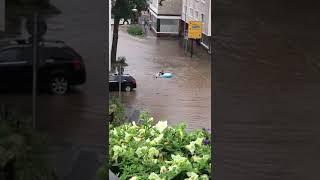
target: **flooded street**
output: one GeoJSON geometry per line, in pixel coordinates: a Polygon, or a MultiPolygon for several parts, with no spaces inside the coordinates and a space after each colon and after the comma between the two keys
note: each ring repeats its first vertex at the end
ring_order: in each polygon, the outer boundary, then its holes
{"type": "Polygon", "coordinates": [[[302,179],[315,180],[319,178],[316,169],[319,157],[319,140],[320,134],[318,130],[319,125],[319,106],[320,76],[318,67],[319,59],[318,45],[319,41],[318,6],[315,2],[307,1],[291,2],[269,1],[259,2],[251,0],[237,1],[228,0],[216,2],[214,28],[215,36],[214,49],[215,55],[214,74],[216,75],[214,88],[215,92],[215,109],[213,113],[213,121],[217,137],[215,142],[216,152],[216,164],[215,179],[234,180],[262,179],[275,180],[298,180],[302,179]]]}
{"type": "MultiPolygon", "coordinates": [[[[198,51],[198,56],[196,55],[192,58],[185,56],[182,45],[177,38],[156,38],[149,32],[148,37],[144,38],[133,37],[126,32],[126,27],[122,26],[119,33],[118,56],[126,56],[128,65],[124,72],[133,76],[137,82],[137,89],[129,93],[122,93],[122,97],[125,104],[130,107],[136,109],[149,111],[157,120],[168,120],[168,124],[175,124],[179,122],[185,122],[191,129],[196,128],[211,127],[211,61],[209,56],[206,52],[198,51]],[[155,79],[153,75],[162,70],[173,73],[174,77],[171,79],[155,79]]],[[[117,92],[112,92],[112,94],[117,95],[117,92]]]]}

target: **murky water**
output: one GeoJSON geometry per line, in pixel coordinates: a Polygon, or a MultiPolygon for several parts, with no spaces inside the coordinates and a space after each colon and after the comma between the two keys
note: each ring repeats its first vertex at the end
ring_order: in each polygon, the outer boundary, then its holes
{"type": "Polygon", "coordinates": [[[148,110],[157,120],[167,120],[171,124],[175,124],[179,122],[185,122],[189,128],[202,128],[211,126],[211,69],[210,58],[207,54],[203,55],[203,52],[198,51],[202,56],[195,56],[192,58],[185,56],[179,40],[175,38],[156,38],[149,32],[148,38],[136,38],[131,36],[125,31],[125,27],[122,27],[119,35],[118,56],[126,56],[129,65],[125,71],[133,76],[137,82],[137,89],[133,92],[123,94],[123,99],[126,104],[134,108],[148,110]],[[161,70],[173,73],[174,77],[171,79],[156,79],[152,76],[161,70]]]}
{"type": "Polygon", "coordinates": [[[214,28],[216,37],[215,48],[215,93],[214,130],[217,136],[215,145],[216,149],[216,170],[214,174],[217,179],[231,180],[266,179],[298,179],[318,179],[317,167],[319,156],[319,120],[319,82],[320,78],[317,66],[317,50],[316,45],[320,37],[316,31],[319,27],[316,20],[319,16],[313,3],[306,1],[302,2],[256,1],[249,0],[241,1],[218,1],[216,5],[214,28]]]}

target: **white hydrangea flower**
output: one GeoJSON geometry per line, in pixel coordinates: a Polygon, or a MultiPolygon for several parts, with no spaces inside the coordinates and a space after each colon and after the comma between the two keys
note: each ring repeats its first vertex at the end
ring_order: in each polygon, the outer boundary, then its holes
{"type": "Polygon", "coordinates": [[[193,141],[194,142],[190,142],[190,144],[185,146],[185,148],[189,150],[193,156],[195,149],[195,142],[193,141]]]}
{"type": "Polygon", "coordinates": [[[149,157],[158,156],[159,154],[159,149],[158,151],[155,147],[151,147],[148,151],[148,153],[149,157]]]}
{"type": "Polygon", "coordinates": [[[195,144],[200,145],[202,145],[204,138],[197,138],[195,142],[195,144]]]}
{"type": "Polygon", "coordinates": [[[152,159],[151,161],[153,164],[157,164],[158,163],[158,159],[152,159]]]}
{"type": "Polygon", "coordinates": [[[197,162],[202,159],[198,156],[192,156],[192,160],[195,162],[197,162]]]}
{"type": "Polygon", "coordinates": [[[132,124],[133,126],[137,126],[135,122],[136,121],[132,121],[132,124]]]}
{"type": "Polygon", "coordinates": [[[151,129],[150,132],[151,136],[155,136],[156,135],[156,131],[153,129],[151,129]]]}
{"type": "Polygon", "coordinates": [[[162,174],[166,172],[167,172],[167,168],[165,166],[161,166],[160,170],[160,174],[162,174]]]}
{"type": "Polygon", "coordinates": [[[209,180],[209,179],[208,175],[204,174],[200,176],[199,180],[209,180]]]}
{"type": "Polygon", "coordinates": [[[188,160],[187,158],[180,155],[173,155],[172,153],[171,157],[175,163],[180,163],[184,162],[188,160]]]}
{"type": "Polygon", "coordinates": [[[145,154],[145,150],[146,152],[148,148],[145,146],[141,147],[140,147],[134,152],[139,156],[137,157],[141,157],[145,154]]]}
{"type": "Polygon", "coordinates": [[[142,128],[141,130],[140,128],[138,132],[140,136],[145,134],[146,131],[144,131],[146,130],[142,128]]]}
{"type": "Polygon", "coordinates": [[[117,129],[113,129],[111,133],[115,136],[118,136],[118,132],[117,129]]]}
{"type": "Polygon", "coordinates": [[[162,134],[160,134],[160,135],[151,141],[150,144],[153,145],[159,144],[159,143],[162,139],[164,135],[162,134]]]}
{"type": "Polygon", "coordinates": [[[199,178],[198,174],[197,174],[193,172],[187,172],[187,174],[189,178],[186,179],[189,180],[198,180],[198,176],[199,178]]]}
{"type": "Polygon", "coordinates": [[[167,122],[168,121],[160,121],[154,126],[161,134],[165,128],[166,129],[168,125],[167,122]]]}
{"type": "Polygon", "coordinates": [[[129,142],[133,136],[133,135],[126,132],[125,133],[125,139],[124,137],[125,142],[129,142]]]}
{"type": "Polygon", "coordinates": [[[152,117],[150,117],[147,122],[149,123],[154,121],[154,118],[152,117]]]}
{"type": "Polygon", "coordinates": [[[130,180],[138,180],[138,177],[134,176],[129,179],[130,180]]]}
{"type": "Polygon", "coordinates": [[[210,155],[203,155],[203,157],[202,158],[206,160],[209,160],[210,159],[210,155]]]}
{"type": "Polygon", "coordinates": [[[161,179],[156,173],[152,172],[149,176],[148,179],[151,180],[161,180],[161,179]]]}
{"type": "Polygon", "coordinates": [[[178,166],[176,165],[172,165],[168,167],[168,169],[169,171],[178,172],[178,166]]]}

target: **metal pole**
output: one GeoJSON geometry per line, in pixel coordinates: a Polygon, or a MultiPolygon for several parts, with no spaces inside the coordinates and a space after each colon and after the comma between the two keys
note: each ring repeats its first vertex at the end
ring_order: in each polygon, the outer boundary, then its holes
{"type": "Polygon", "coordinates": [[[121,82],[122,80],[121,73],[122,75],[121,70],[121,63],[119,66],[119,73],[118,71],[119,79],[119,99],[121,102],[121,82]]]}
{"type": "Polygon", "coordinates": [[[191,41],[191,59],[193,55],[193,45],[194,43],[192,38],[191,41]]]}
{"type": "Polygon", "coordinates": [[[36,102],[37,98],[37,62],[38,56],[37,58],[38,48],[38,35],[37,37],[38,31],[37,33],[38,27],[38,14],[36,13],[34,13],[33,36],[33,73],[33,84],[32,95],[32,99],[33,119],[33,128],[36,128],[36,117],[37,119],[36,112],[37,112],[36,110],[37,106],[36,102]]]}
{"type": "Polygon", "coordinates": [[[186,30],[187,19],[188,5],[188,0],[186,0],[186,6],[187,8],[185,10],[185,15],[184,30],[184,41],[185,53],[187,53],[187,49],[188,41],[186,35],[187,37],[186,30]]]}

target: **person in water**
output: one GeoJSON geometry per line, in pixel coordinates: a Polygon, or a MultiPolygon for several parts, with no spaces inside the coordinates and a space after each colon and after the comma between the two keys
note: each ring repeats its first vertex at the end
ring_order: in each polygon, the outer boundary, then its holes
{"type": "Polygon", "coordinates": [[[164,71],[162,69],[158,74],[157,72],[156,78],[157,78],[164,74],[164,71]]]}

